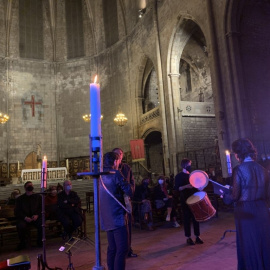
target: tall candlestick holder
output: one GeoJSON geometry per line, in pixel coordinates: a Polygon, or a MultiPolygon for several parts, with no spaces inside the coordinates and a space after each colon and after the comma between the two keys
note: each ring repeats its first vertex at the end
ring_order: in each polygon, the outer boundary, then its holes
{"type": "Polygon", "coordinates": [[[101,125],[101,119],[100,96],[100,86],[97,82],[97,76],[96,74],[94,82],[90,84],[90,109],[91,119],[90,128],[91,132],[89,136],[89,142],[90,172],[80,173],[76,175],[83,176],[87,175],[92,177],[93,181],[94,195],[94,208],[95,230],[95,242],[96,264],[93,268],[93,270],[103,270],[106,268],[101,265],[100,239],[99,208],[99,180],[100,176],[104,174],[108,174],[110,172],[103,172],[103,157],[101,125]]]}
{"type": "Polygon", "coordinates": [[[95,230],[95,237],[96,265],[91,269],[96,270],[103,270],[106,268],[105,267],[101,265],[101,261],[100,240],[99,207],[99,179],[101,175],[109,174],[111,172],[103,172],[103,166],[102,137],[93,137],[89,136],[90,146],[90,172],[77,173],[78,176],[86,176],[84,175],[92,176],[93,181],[94,195],[94,208],[95,230]]]}
{"type": "Polygon", "coordinates": [[[38,262],[38,270],[43,270],[47,269],[52,270],[62,270],[62,268],[54,267],[55,268],[50,268],[47,263],[46,254],[46,228],[45,209],[45,200],[47,184],[47,167],[45,167],[43,166],[41,174],[41,191],[40,193],[42,197],[42,213],[41,211],[42,219],[42,238],[43,254],[38,254],[37,258],[38,262]]]}

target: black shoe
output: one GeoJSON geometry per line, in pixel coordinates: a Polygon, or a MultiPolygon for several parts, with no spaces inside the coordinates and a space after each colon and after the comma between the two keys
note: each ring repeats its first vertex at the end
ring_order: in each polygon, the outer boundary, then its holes
{"type": "Polygon", "coordinates": [[[204,243],[202,239],[198,236],[196,238],[196,242],[195,240],[196,244],[203,244],[204,243]]]}
{"type": "Polygon", "coordinates": [[[128,257],[134,257],[132,258],[138,257],[138,255],[134,253],[132,252],[134,251],[132,251],[128,253],[128,257]]]}
{"type": "Polygon", "coordinates": [[[190,238],[187,239],[187,244],[190,245],[195,245],[194,241],[190,238]]]}

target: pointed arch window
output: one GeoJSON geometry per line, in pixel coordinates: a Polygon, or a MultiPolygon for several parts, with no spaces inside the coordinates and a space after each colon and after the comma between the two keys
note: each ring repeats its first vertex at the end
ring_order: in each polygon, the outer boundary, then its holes
{"type": "Polygon", "coordinates": [[[151,72],[150,72],[146,81],[144,92],[143,107],[143,113],[145,113],[153,109],[158,106],[159,106],[159,97],[157,81],[157,76],[156,72],[154,68],[152,68],[151,72]]]}
{"type": "Polygon", "coordinates": [[[106,47],[109,47],[114,44],[119,40],[118,18],[117,5],[117,0],[104,0],[102,1],[103,5],[103,14],[105,30],[105,37],[106,47]]]}
{"type": "Polygon", "coordinates": [[[182,88],[184,88],[183,90],[187,93],[192,91],[191,75],[190,66],[185,60],[181,59],[180,62],[180,72],[182,81],[184,81],[184,84],[182,88]]]}
{"type": "Polygon", "coordinates": [[[21,58],[42,59],[44,58],[43,31],[43,19],[42,1],[32,0],[20,0],[19,3],[19,50],[21,58]]]}
{"type": "Polygon", "coordinates": [[[67,45],[67,58],[70,59],[84,56],[84,47],[83,22],[82,1],[80,0],[66,0],[65,4],[66,8],[66,13],[67,45]]]}

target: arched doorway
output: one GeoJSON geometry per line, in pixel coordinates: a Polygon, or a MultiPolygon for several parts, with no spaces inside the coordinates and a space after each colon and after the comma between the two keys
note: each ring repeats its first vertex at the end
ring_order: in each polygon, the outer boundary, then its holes
{"type": "MultiPolygon", "coordinates": [[[[170,103],[172,106],[172,120],[171,118],[172,133],[170,143],[172,165],[174,173],[179,172],[178,164],[181,159],[186,156],[186,152],[195,151],[207,149],[214,147],[217,133],[211,75],[208,53],[207,41],[203,32],[198,24],[190,18],[181,17],[172,37],[168,56],[169,92],[170,103]]],[[[201,155],[197,157],[197,164],[207,164],[213,161],[205,161],[205,155],[201,155]]]]}
{"type": "Polygon", "coordinates": [[[147,167],[151,172],[152,174],[152,179],[154,179],[159,175],[164,174],[165,170],[164,168],[163,155],[162,139],[161,132],[157,131],[153,131],[147,135],[144,142],[145,142],[146,157],[147,167]]]}
{"type": "Polygon", "coordinates": [[[37,169],[38,167],[37,153],[33,151],[34,152],[29,153],[26,157],[24,163],[24,169],[37,169]]]}

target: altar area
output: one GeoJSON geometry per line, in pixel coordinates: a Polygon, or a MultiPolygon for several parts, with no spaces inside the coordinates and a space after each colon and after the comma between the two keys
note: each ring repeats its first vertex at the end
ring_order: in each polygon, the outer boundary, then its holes
{"type": "MultiPolygon", "coordinates": [[[[62,180],[66,179],[67,172],[67,168],[65,167],[58,167],[56,168],[48,168],[47,171],[47,181],[62,180]]],[[[22,183],[24,183],[27,181],[40,182],[41,180],[41,169],[24,169],[21,171],[21,175],[22,183]]]]}

